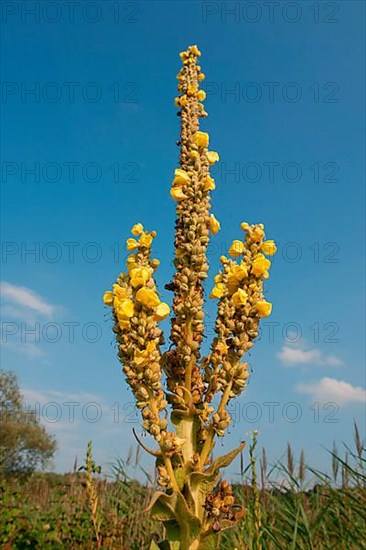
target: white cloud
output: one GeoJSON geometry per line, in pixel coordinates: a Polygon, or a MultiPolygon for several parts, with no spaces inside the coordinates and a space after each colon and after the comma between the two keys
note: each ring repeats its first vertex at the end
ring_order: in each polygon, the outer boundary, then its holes
{"type": "Polygon", "coordinates": [[[32,359],[42,357],[45,355],[44,351],[38,346],[33,343],[27,342],[20,342],[16,343],[9,342],[3,339],[2,338],[1,345],[6,349],[23,354],[32,359]]]}
{"type": "Polygon", "coordinates": [[[298,347],[283,346],[278,355],[279,358],[284,365],[300,365],[312,363],[318,365],[335,366],[339,366],[343,365],[343,361],[334,355],[328,355],[316,348],[308,350],[305,350],[298,347]]]}
{"type": "Polygon", "coordinates": [[[298,384],[295,389],[298,393],[310,395],[313,401],[318,402],[334,402],[338,404],[366,402],[366,390],[361,387],[357,387],[345,381],[327,377],[323,377],[319,382],[298,384]]]}
{"type": "Polygon", "coordinates": [[[13,285],[13,284],[5,282],[0,282],[1,295],[12,304],[16,304],[26,308],[28,308],[42,315],[50,317],[55,313],[56,309],[54,305],[47,303],[44,299],[31,289],[25,287],[13,285]]]}

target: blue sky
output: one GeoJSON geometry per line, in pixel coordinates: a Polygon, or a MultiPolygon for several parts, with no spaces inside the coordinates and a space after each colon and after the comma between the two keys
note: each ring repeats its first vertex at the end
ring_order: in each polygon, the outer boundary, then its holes
{"type": "MultiPolygon", "coordinates": [[[[109,313],[100,299],[123,267],[124,243],[134,222],[140,221],[158,233],[154,250],[161,263],[157,280],[166,302],[172,297],[163,287],[172,275],[174,204],[168,192],[177,163],[179,122],[173,102],[180,65],[179,52],[191,44],[199,44],[206,81],[208,118],[202,123],[222,161],[213,170],[217,185],[211,204],[223,230],[210,241],[211,279],[218,268],[218,258],[241,233],[240,222],[265,223],[267,235],[279,244],[265,292],[274,305],[273,315],[262,324],[262,335],[249,359],[253,372],[248,390],[236,403],[237,421],[216,452],[240,441],[253,429],[260,429],[260,440],[273,460],[280,457],[288,440],[315,465],[324,468],[328,458],[322,448],[351,438],[353,418],[364,428],[365,377],[364,354],[364,118],[363,114],[364,4],[360,2],[279,3],[271,9],[263,2],[103,2],[80,2],[72,14],[63,2],[39,3],[36,14],[28,13],[33,2],[7,2],[3,4],[2,169],[2,365],[16,372],[28,403],[39,403],[43,420],[60,441],[54,467],[61,471],[71,469],[76,454],[81,459],[89,439],[93,439],[96,462],[106,464],[118,456],[125,456],[133,440],[131,429],[140,425],[133,416],[132,401],[116,358],[109,313]],[[69,412],[74,407],[75,421],[70,423],[69,412]]],[[[216,304],[207,301],[208,344],[211,338],[216,304]]]]}

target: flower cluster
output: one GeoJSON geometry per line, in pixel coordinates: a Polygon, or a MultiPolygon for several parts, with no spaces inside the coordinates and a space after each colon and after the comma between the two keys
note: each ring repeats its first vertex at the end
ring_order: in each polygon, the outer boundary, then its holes
{"type": "Polygon", "coordinates": [[[234,522],[238,513],[234,512],[239,508],[235,504],[235,499],[232,487],[226,480],[220,482],[213,492],[208,494],[206,498],[205,507],[208,516],[212,522],[212,527],[213,531],[219,531],[222,527],[221,522],[229,521],[234,522]]]}
{"type": "Polygon", "coordinates": [[[213,342],[210,356],[204,365],[206,374],[205,381],[208,386],[205,397],[207,404],[211,401],[214,394],[222,391],[222,401],[218,410],[212,417],[212,425],[217,435],[222,436],[230,423],[230,416],[225,408],[228,401],[243,390],[249,377],[249,371],[247,363],[241,361],[243,355],[253,347],[253,342],[258,335],[259,319],[270,315],[272,308],[272,304],[265,300],[263,293],[263,280],[269,276],[269,269],[272,262],[265,256],[272,256],[277,250],[274,242],[270,240],[264,241],[265,234],[263,224],[251,225],[242,222],[241,227],[245,232],[245,238],[241,240],[234,240],[228,252],[231,257],[221,256],[222,269],[215,279],[215,285],[212,290],[210,297],[219,300],[215,331],[217,335],[213,342]]]}
{"type": "Polygon", "coordinates": [[[112,291],[105,292],[103,299],[105,304],[112,307],[115,322],[114,329],[118,343],[118,355],[123,365],[123,369],[128,381],[137,400],[137,406],[142,409],[143,427],[159,441],[166,436],[167,419],[159,415],[167,405],[161,383],[162,374],[160,365],[161,357],[159,346],[164,343],[162,332],[158,327],[158,322],[167,317],[171,311],[167,303],[161,302],[156,287],[153,275],[159,265],[159,261],[155,259],[150,259],[151,247],[156,232],[145,232],[143,227],[140,223],[133,226],[132,233],[136,238],[129,238],[126,243],[127,251],[134,252],[127,257],[127,273],[121,273],[113,287],[112,291]]]}
{"type": "Polygon", "coordinates": [[[210,210],[210,192],[215,189],[215,182],[209,173],[210,166],[220,159],[216,152],[208,150],[209,135],[199,130],[199,118],[207,116],[203,104],[205,92],[199,89],[199,82],[205,78],[196,60],[201,55],[196,45],[192,46],[180,54],[184,65],[177,76],[179,82],[178,89],[181,95],[175,100],[181,120],[180,151],[180,167],[175,170],[171,191],[171,195],[177,203],[177,212],[175,246],[175,261],[176,273],[172,284],[167,286],[174,292],[171,339],[175,346],[175,350],[166,354],[165,361],[168,389],[174,394],[171,402],[181,407],[190,403],[201,403],[205,386],[198,364],[204,327],[203,322],[203,282],[207,277],[208,266],[206,253],[210,232],[215,235],[221,226],[210,210]],[[179,394],[179,388],[182,384],[187,389],[182,398],[179,394]]]}

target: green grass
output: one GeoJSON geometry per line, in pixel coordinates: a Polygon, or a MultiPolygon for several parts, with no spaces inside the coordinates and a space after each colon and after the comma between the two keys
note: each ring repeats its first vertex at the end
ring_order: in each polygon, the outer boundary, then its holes
{"type": "MultiPolygon", "coordinates": [[[[256,440],[250,447],[249,457],[242,456],[240,483],[233,484],[238,502],[246,507],[245,515],[236,528],[222,533],[220,550],[257,550],[261,549],[358,550],[366,549],[366,464],[365,449],[355,425],[354,450],[346,446],[341,455],[335,446],[329,454],[330,465],[328,474],[319,472],[307,465],[303,452],[297,461],[289,444],[284,462],[269,467],[264,450],[260,457],[256,457],[256,440]]],[[[25,480],[3,478],[1,482],[0,547],[6,549],[91,549],[97,547],[90,511],[84,473],[75,472],[71,474],[36,474],[25,480]]],[[[99,498],[100,533],[103,549],[138,550],[148,549],[153,537],[158,540],[162,534],[160,526],[152,521],[145,511],[153,489],[153,482],[146,473],[146,483],[142,484],[128,477],[126,473],[132,458],[131,454],[126,461],[119,460],[114,469],[114,478],[110,481],[95,478],[95,485],[99,498]]]]}

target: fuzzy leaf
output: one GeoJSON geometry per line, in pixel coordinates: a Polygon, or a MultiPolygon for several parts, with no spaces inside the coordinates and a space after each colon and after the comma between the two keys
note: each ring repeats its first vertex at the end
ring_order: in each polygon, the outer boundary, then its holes
{"type": "Polygon", "coordinates": [[[162,521],[167,521],[175,519],[175,514],[176,494],[168,495],[165,493],[159,491],[154,494],[150,503],[146,510],[147,511],[151,511],[152,516],[155,520],[162,521]]]}
{"type": "Polygon", "coordinates": [[[222,468],[227,467],[236,457],[244,448],[247,442],[241,442],[240,446],[226,454],[216,458],[212,463],[207,469],[206,472],[210,474],[215,472],[222,468]]]}

